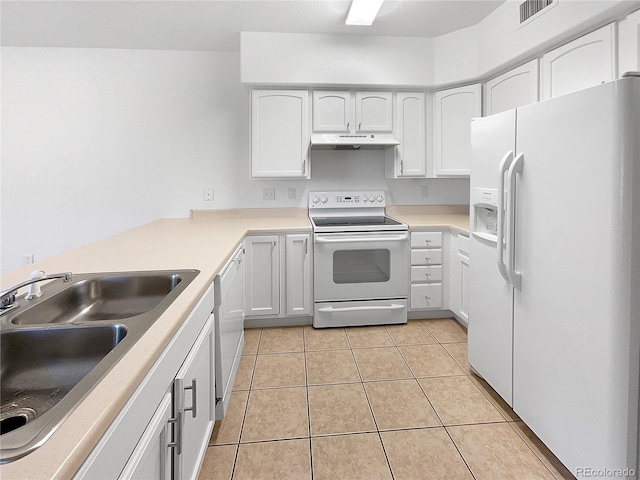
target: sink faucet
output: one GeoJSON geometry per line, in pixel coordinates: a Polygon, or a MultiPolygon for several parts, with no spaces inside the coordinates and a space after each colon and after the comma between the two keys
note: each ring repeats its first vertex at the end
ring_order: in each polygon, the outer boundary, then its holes
{"type": "MultiPolygon", "coordinates": [[[[44,275],[44,271],[33,272],[30,279],[20,283],[4,291],[0,292],[0,311],[11,309],[15,304],[15,298],[19,289],[43,281],[57,279],[62,279],[64,283],[70,281],[72,278],[72,273],[68,272],[48,275],[44,275]]],[[[38,290],[31,292],[28,297],[33,298],[41,295],[38,288],[38,290]]]]}

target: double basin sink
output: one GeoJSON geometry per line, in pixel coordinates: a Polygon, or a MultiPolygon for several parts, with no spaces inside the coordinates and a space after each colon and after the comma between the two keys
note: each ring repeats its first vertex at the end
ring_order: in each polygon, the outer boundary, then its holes
{"type": "Polygon", "coordinates": [[[70,282],[54,281],[42,288],[43,296],[32,300],[17,300],[18,306],[0,317],[0,463],[7,463],[25,455],[42,445],[88,393],[161,315],[198,274],[197,270],[159,271],[85,274],[74,275],[70,282]]]}

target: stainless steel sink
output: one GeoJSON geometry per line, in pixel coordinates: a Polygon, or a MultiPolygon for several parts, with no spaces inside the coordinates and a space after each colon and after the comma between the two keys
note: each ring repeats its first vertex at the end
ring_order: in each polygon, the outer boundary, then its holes
{"type": "Polygon", "coordinates": [[[7,463],[25,455],[42,445],[77,405],[145,332],[198,274],[198,270],[160,271],[87,274],[75,275],[70,283],[55,282],[42,287],[43,296],[34,300],[19,300],[19,306],[0,319],[0,463],[7,463]]]}
{"type": "Polygon", "coordinates": [[[119,320],[139,316],[155,308],[173,290],[183,281],[183,276],[176,273],[155,274],[151,273],[141,273],[136,275],[120,274],[83,279],[74,283],[45,301],[21,312],[17,311],[11,320],[14,324],[27,325],[57,323],[68,323],[119,320]]]}

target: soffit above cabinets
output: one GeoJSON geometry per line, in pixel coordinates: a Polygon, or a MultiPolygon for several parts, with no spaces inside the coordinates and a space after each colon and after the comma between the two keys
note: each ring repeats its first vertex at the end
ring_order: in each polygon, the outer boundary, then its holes
{"type": "Polygon", "coordinates": [[[344,25],[351,0],[300,0],[278,1],[269,0],[145,1],[2,1],[1,38],[3,46],[105,48],[176,50],[240,51],[240,31],[254,31],[284,33],[310,33],[418,37],[434,37],[475,25],[501,5],[505,0],[461,0],[453,2],[449,0],[410,1],[386,0],[372,26],[364,28],[344,25]]]}

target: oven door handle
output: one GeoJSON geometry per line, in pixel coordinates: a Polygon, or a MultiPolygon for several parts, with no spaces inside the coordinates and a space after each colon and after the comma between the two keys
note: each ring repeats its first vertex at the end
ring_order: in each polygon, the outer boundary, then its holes
{"type": "Polygon", "coordinates": [[[323,307],[318,309],[319,312],[326,312],[330,313],[339,312],[367,311],[378,310],[397,310],[406,308],[406,305],[396,304],[389,305],[363,306],[335,308],[331,306],[329,307],[323,307]]]}
{"type": "Polygon", "coordinates": [[[383,236],[367,237],[333,237],[315,236],[315,243],[350,243],[369,242],[400,241],[408,239],[408,235],[406,234],[394,235],[383,236]]]}

